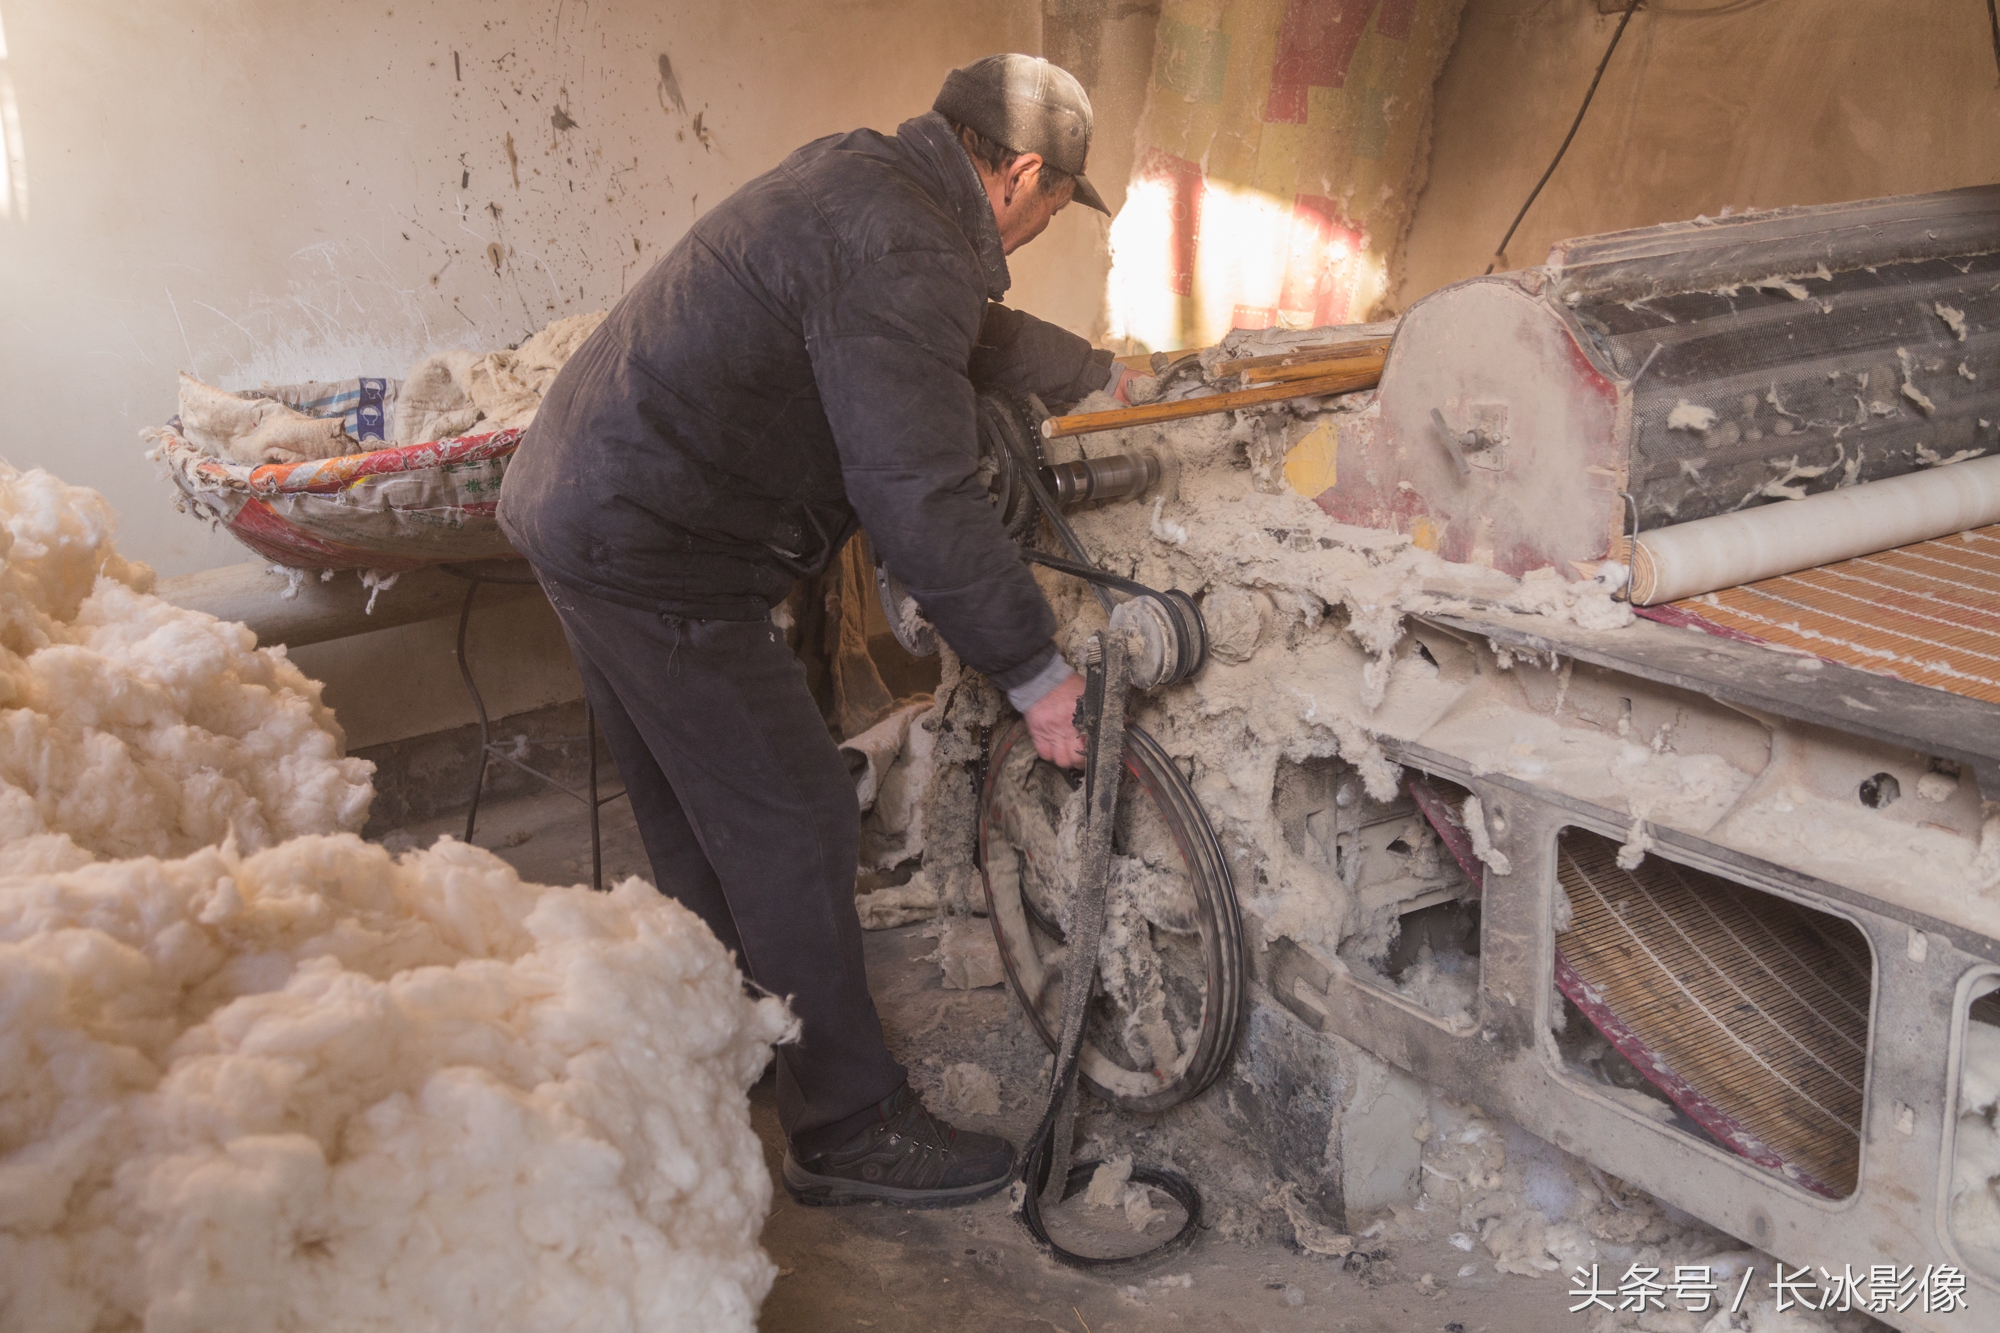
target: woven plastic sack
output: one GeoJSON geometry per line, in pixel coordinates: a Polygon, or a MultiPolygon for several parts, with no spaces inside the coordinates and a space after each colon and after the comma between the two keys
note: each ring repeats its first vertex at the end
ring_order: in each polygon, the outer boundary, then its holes
{"type": "Polygon", "coordinates": [[[218,522],[258,555],[282,566],[310,570],[370,570],[393,573],[438,563],[466,561],[514,554],[497,526],[496,512],[502,478],[523,432],[516,430],[384,448],[327,459],[253,466],[229,463],[200,453],[170,425],[146,433],[155,446],[150,456],[164,463],[188,510],[218,522]]]}

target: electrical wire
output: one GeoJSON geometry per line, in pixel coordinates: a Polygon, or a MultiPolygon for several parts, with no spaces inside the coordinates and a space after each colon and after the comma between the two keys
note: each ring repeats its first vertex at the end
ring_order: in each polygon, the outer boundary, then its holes
{"type": "Polygon", "coordinates": [[[1700,18],[1726,16],[1757,8],[1769,0],[1723,0],[1723,3],[1703,6],[1676,7],[1663,4],[1658,0],[1642,0],[1650,13],[1674,17],[1700,18]]]}
{"type": "Polygon", "coordinates": [[[2000,6],[1996,6],[1996,0],[1987,0],[1997,69],[2000,69],[2000,6]]]}
{"type": "Polygon", "coordinates": [[[1489,275],[1504,258],[1506,249],[1519,226],[1560,163],[1580,127],[1606,69],[1628,24],[1640,6],[1641,0],[1630,0],[1609,43],[1572,124],[1551,162],[1513,220],[1485,271],[1489,275]]]}

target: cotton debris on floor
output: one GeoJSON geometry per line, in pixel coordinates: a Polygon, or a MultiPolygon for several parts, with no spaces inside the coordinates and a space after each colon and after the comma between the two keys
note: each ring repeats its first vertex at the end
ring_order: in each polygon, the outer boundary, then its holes
{"type": "Polygon", "coordinates": [[[1000,985],[1005,981],[1005,971],[992,929],[985,920],[965,917],[951,917],[925,929],[925,934],[938,940],[937,949],[925,959],[939,963],[944,988],[968,990],[1000,985]]]}
{"type": "Polygon", "coordinates": [[[1143,1233],[1155,1222],[1167,1217],[1167,1212],[1153,1204],[1151,1187],[1129,1181],[1134,1163],[1131,1153],[1123,1153],[1106,1160],[1097,1166],[1086,1188],[1084,1199],[1086,1207],[1123,1210],[1127,1224],[1135,1232],[1143,1233]]]}
{"type": "Polygon", "coordinates": [[[1770,1285],[1777,1262],[1516,1127],[1492,1120],[1477,1107],[1433,1097],[1431,1117],[1412,1129],[1422,1145],[1423,1197],[1412,1207],[1394,1210],[1393,1234],[1428,1234],[1449,1226],[1453,1245],[1474,1254],[1473,1273],[1483,1260],[1500,1273],[1573,1282],[1593,1264],[1613,1278],[1633,1266],[1673,1273],[1677,1266],[1706,1267],[1719,1289],[1735,1289],[1747,1268],[1756,1268],[1741,1308],[1731,1312],[1727,1303],[1698,1314],[1686,1309],[1593,1311],[1577,1321],[1589,1333],[1856,1333],[1878,1326],[1861,1311],[1820,1313],[1793,1302],[1780,1311],[1770,1285]]]}
{"type": "Polygon", "coordinates": [[[635,879],[606,895],[527,884],[491,854],[449,841],[398,858],[353,836],[372,798],[366,763],[341,757],[342,739],[314,684],[246,630],[147,596],[150,572],[117,556],[103,499],[46,475],[0,467],[0,1328],[56,1333],[120,1330],[452,1329],[749,1330],[776,1271],[756,1243],[772,1190],[745,1095],[793,1024],[780,1000],[747,998],[733,960],[691,913],[635,879]]]}

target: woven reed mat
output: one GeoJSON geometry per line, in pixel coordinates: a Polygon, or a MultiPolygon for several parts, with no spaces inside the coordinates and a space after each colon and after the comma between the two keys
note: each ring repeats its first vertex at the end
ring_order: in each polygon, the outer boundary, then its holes
{"type": "Polygon", "coordinates": [[[1688,624],[1729,637],[1796,648],[1838,663],[2000,704],[2000,524],[1638,611],[1665,624],[1688,624]]]}

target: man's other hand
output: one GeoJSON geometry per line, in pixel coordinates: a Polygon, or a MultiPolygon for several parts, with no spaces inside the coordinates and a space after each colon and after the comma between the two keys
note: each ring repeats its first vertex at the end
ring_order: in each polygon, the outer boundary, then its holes
{"type": "Polygon", "coordinates": [[[1069,677],[1029,707],[1023,714],[1039,757],[1066,768],[1076,768],[1084,762],[1086,743],[1074,724],[1076,706],[1084,691],[1084,678],[1080,673],[1069,677]]]}
{"type": "Polygon", "coordinates": [[[1160,384],[1158,378],[1135,370],[1115,360],[1105,389],[1114,399],[1129,406],[1151,402],[1159,396],[1160,384]]]}

